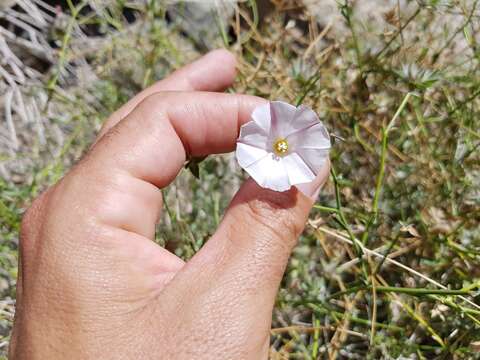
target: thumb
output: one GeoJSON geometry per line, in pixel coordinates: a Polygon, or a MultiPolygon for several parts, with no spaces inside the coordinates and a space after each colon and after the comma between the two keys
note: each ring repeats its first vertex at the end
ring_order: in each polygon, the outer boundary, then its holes
{"type": "MultiPolygon", "coordinates": [[[[189,318],[207,337],[206,331],[211,330],[213,339],[219,333],[228,334],[228,339],[222,338],[233,348],[248,348],[254,353],[268,349],[269,334],[273,306],[278,288],[291,252],[300,234],[303,230],[310,210],[321,187],[328,177],[330,162],[326,162],[320,173],[314,181],[301,189],[294,188],[284,192],[277,192],[262,188],[251,179],[246,182],[235,196],[216,233],[176,276],[169,288],[171,303],[184,313],[187,308],[191,308],[189,318]]],[[[247,355],[239,358],[249,358],[247,355]]]]}
{"type": "MultiPolygon", "coordinates": [[[[238,192],[232,201],[217,232],[209,241],[199,253],[198,257],[204,256],[206,261],[220,258],[222,263],[216,263],[216,270],[226,274],[231,274],[232,278],[242,279],[246,282],[245,287],[257,289],[254,301],[258,301],[259,296],[273,305],[276,294],[291,252],[304,228],[309,212],[329,174],[329,162],[327,162],[317,177],[312,183],[300,185],[284,192],[278,192],[262,188],[251,179],[246,182],[238,192]]],[[[242,296],[241,284],[235,284],[235,291],[238,296],[242,296]]]]}

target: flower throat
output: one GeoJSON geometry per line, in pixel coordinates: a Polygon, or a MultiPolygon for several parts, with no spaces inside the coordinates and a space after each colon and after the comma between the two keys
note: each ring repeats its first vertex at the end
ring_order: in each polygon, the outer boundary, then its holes
{"type": "Polygon", "coordinates": [[[274,143],[273,148],[274,152],[278,155],[281,156],[286,154],[289,148],[289,146],[287,140],[283,138],[279,139],[274,143]]]}

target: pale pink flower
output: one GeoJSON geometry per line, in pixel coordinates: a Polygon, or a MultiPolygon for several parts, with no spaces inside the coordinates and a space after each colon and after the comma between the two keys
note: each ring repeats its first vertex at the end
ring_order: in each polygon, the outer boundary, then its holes
{"type": "Polygon", "coordinates": [[[260,186],[277,191],[286,191],[294,185],[311,182],[316,176],[324,165],[328,158],[331,145],[329,135],[325,127],[314,111],[303,105],[297,107],[281,101],[272,101],[255,109],[251,116],[252,120],[243,125],[240,130],[240,134],[237,143],[236,156],[240,165],[260,186]]]}

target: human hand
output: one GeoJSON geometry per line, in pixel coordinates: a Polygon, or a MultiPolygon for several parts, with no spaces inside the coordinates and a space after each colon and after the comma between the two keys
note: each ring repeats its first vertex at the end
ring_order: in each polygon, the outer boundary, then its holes
{"type": "Polygon", "coordinates": [[[319,188],[328,177],[329,169],[325,167],[314,182],[303,188],[304,194],[296,189],[281,193],[261,188],[250,179],[244,184],[233,199],[217,231],[198,253],[187,263],[153,242],[156,224],[162,209],[161,189],[171,183],[182,168],[187,157],[227,152],[234,149],[240,125],[248,120],[253,109],[266,100],[250,96],[207,92],[224,90],[235,78],[235,60],[230,53],[218,49],[140,93],[109,118],[89,152],[63,179],[36,199],[24,217],[21,232],[17,308],[10,350],[11,359],[263,359],[268,355],[271,315],[277,290],[292,248],[302,230],[319,188]]]}

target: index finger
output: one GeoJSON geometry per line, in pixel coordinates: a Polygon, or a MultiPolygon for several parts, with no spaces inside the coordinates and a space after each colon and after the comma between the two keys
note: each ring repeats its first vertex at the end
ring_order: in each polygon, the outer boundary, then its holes
{"type": "Polygon", "coordinates": [[[161,188],[169,184],[182,168],[188,155],[198,156],[231,151],[235,148],[240,126],[248,120],[254,108],[266,102],[266,100],[255,96],[202,92],[166,92],[151,95],[145,99],[124,119],[115,126],[93,146],[87,162],[98,164],[111,176],[114,171],[126,172],[135,177],[153,184],[161,188]]]}

